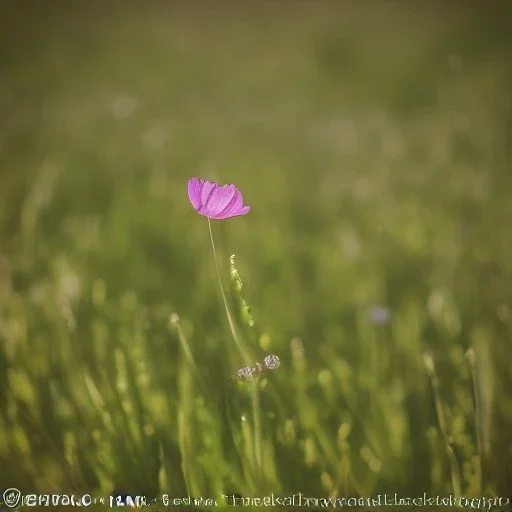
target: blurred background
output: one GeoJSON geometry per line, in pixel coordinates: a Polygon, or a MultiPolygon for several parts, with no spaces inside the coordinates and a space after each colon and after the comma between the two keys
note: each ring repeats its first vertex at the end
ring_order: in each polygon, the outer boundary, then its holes
{"type": "Polygon", "coordinates": [[[3,2],[0,8],[0,454],[0,486],[29,490],[213,497],[231,493],[247,496],[301,492],[311,496],[372,496],[381,493],[504,496],[512,488],[511,242],[512,200],[512,15],[505,3],[299,1],[265,2],[3,2]],[[253,418],[248,386],[229,379],[243,364],[231,340],[219,294],[206,220],[193,210],[186,195],[186,182],[193,176],[237,185],[252,209],[248,216],[212,223],[224,284],[241,334],[257,353],[279,355],[281,367],[260,380],[263,480],[254,475],[253,418]],[[230,282],[229,255],[234,254],[255,325],[248,324],[230,282]],[[185,356],[184,345],[189,346],[196,367],[185,356]]]}

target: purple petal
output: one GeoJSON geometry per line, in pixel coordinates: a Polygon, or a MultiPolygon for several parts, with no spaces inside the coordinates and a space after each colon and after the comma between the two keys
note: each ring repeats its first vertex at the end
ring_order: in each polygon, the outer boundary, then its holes
{"type": "Polygon", "coordinates": [[[243,205],[243,201],[242,196],[239,190],[234,186],[234,193],[231,199],[223,209],[219,212],[219,216],[225,216],[229,217],[230,216],[241,209],[243,205]]]}
{"type": "Polygon", "coordinates": [[[219,220],[231,217],[232,216],[231,212],[240,208],[243,204],[242,196],[238,189],[233,185],[227,185],[229,186],[223,187],[216,192],[215,196],[212,200],[211,211],[208,213],[214,218],[219,220]]]}
{"type": "Polygon", "coordinates": [[[215,220],[221,220],[236,216],[245,215],[250,211],[250,207],[243,205],[242,193],[232,184],[219,187],[218,183],[201,180],[197,178],[191,178],[188,184],[188,194],[190,202],[199,214],[215,220]]]}
{"type": "Polygon", "coordinates": [[[222,220],[233,217],[247,214],[250,210],[249,206],[242,206],[243,203],[237,203],[232,207],[228,210],[222,212],[214,217],[217,220],[222,220]]]}
{"type": "Polygon", "coordinates": [[[217,216],[222,215],[222,213],[231,202],[236,196],[236,187],[233,185],[228,185],[226,186],[220,187],[215,190],[208,205],[208,213],[213,216],[217,216]]]}
{"type": "Polygon", "coordinates": [[[189,180],[187,188],[188,192],[188,196],[191,203],[193,207],[197,210],[200,206],[201,202],[200,201],[200,194],[202,186],[201,180],[197,178],[193,178],[189,180]]]}
{"type": "Polygon", "coordinates": [[[205,181],[202,187],[200,196],[200,200],[201,204],[199,208],[205,212],[208,207],[208,203],[211,197],[215,190],[219,186],[213,182],[205,181]]]}

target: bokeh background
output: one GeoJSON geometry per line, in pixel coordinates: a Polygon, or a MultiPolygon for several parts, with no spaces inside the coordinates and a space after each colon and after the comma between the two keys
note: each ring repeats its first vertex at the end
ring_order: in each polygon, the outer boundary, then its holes
{"type": "Polygon", "coordinates": [[[380,493],[506,496],[512,487],[512,400],[511,396],[512,202],[512,18],[510,9],[497,2],[38,2],[6,2],[0,12],[0,486],[29,490],[216,497],[230,492],[245,496],[302,492],[310,496],[372,496],[380,493]],[[278,354],[282,366],[259,381],[263,479],[255,476],[253,415],[248,385],[229,378],[243,363],[230,336],[218,288],[206,220],[195,213],[188,201],[185,184],[192,176],[238,185],[252,209],[248,216],[212,223],[224,284],[242,336],[261,357],[278,354]],[[230,282],[229,256],[233,253],[255,324],[249,327],[230,282]]]}

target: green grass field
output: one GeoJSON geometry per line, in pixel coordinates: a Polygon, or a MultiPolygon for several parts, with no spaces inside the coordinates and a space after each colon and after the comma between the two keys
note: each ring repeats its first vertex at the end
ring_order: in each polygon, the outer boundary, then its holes
{"type": "MultiPolygon", "coordinates": [[[[0,489],[16,488],[25,493],[81,493],[208,498],[226,506],[224,495],[253,497],[302,495],[321,498],[400,496],[508,497],[512,488],[512,60],[511,11],[496,3],[388,2],[155,2],[90,4],[9,2],[0,7],[0,489]],[[245,363],[230,333],[218,285],[206,219],[194,211],[186,195],[186,182],[193,176],[237,185],[253,210],[246,216],[212,223],[224,287],[243,342],[257,362],[269,354],[279,355],[281,367],[256,381],[238,383],[230,377],[245,363]],[[232,253],[243,284],[242,296],[230,278],[232,253]],[[241,298],[250,305],[254,326],[242,306],[241,298]]],[[[171,510],[195,510],[184,502],[171,510]]]]}

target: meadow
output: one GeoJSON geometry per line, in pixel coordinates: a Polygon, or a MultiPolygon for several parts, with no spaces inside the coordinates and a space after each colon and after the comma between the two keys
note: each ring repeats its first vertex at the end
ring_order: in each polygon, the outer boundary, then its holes
{"type": "MultiPolygon", "coordinates": [[[[162,495],[213,499],[230,510],[227,494],[239,498],[302,495],[321,498],[400,496],[510,497],[512,486],[512,166],[512,11],[500,3],[319,1],[211,2],[1,3],[0,29],[0,490],[13,487],[24,493],[90,493],[94,497],[136,495],[162,499],[162,495]],[[245,359],[232,336],[221,297],[206,218],[196,214],[187,196],[187,181],[194,177],[238,186],[251,210],[247,215],[211,223],[222,283],[238,334],[250,355],[245,359]],[[263,361],[268,354],[279,356],[280,367],[246,382],[232,378],[241,367],[263,361]]],[[[200,509],[185,501],[171,510],[200,509]]]]}

